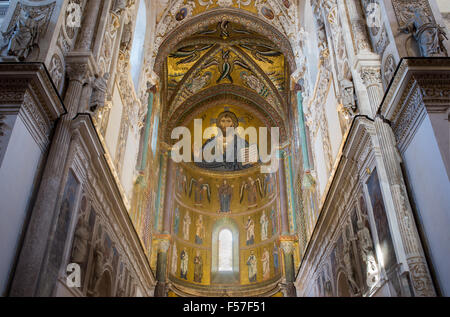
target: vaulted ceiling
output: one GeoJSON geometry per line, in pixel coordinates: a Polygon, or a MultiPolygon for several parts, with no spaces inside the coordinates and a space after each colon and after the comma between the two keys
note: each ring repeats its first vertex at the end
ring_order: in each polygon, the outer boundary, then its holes
{"type": "MultiPolygon", "coordinates": [[[[169,116],[180,112],[179,108],[184,106],[181,112],[190,111],[195,106],[211,96],[217,98],[221,95],[240,94],[243,99],[250,99],[250,95],[256,95],[260,98],[256,102],[266,114],[265,116],[278,117],[269,125],[280,126],[280,121],[285,119],[286,92],[289,82],[286,78],[287,68],[284,55],[273,42],[266,38],[238,23],[222,20],[221,22],[207,26],[178,43],[167,57],[165,62],[166,98],[166,105],[169,116]],[[195,98],[204,94],[204,98],[195,98]],[[196,104],[192,104],[194,99],[196,104]]],[[[178,113],[175,118],[180,119],[178,113]]]]}

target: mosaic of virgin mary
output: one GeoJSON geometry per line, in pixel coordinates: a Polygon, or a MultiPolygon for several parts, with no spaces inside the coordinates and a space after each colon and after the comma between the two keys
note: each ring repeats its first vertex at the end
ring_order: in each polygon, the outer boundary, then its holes
{"type": "Polygon", "coordinates": [[[204,154],[202,162],[197,162],[196,165],[203,168],[220,171],[233,171],[242,170],[253,166],[248,160],[242,157],[248,158],[249,143],[238,135],[235,130],[239,125],[239,121],[235,113],[229,111],[225,111],[220,113],[217,119],[217,126],[219,129],[219,134],[205,141],[202,147],[203,154],[204,154]],[[211,153],[214,159],[212,160],[205,157],[205,153],[211,153]],[[229,130],[233,132],[227,134],[227,128],[235,128],[229,130]],[[221,151],[218,153],[215,151],[221,151]],[[243,162],[247,160],[247,163],[243,162]]]}

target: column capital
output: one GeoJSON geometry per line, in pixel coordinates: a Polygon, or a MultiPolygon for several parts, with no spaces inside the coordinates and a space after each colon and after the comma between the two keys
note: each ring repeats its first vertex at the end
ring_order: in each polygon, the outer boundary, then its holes
{"type": "Polygon", "coordinates": [[[284,252],[286,254],[292,254],[293,252],[293,242],[291,241],[281,241],[280,243],[280,247],[284,252]]]}
{"type": "Polygon", "coordinates": [[[67,73],[70,80],[78,81],[84,83],[89,77],[93,77],[98,72],[96,63],[93,57],[91,52],[73,51],[74,52],[69,52],[66,56],[67,69],[67,73]]]}
{"type": "Polygon", "coordinates": [[[363,66],[361,69],[361,78],[366,86],[369,86],[381,84],[381,71],[380,67],[372,66],[363,66]]]}
{"type": "Polygon", "coordinates": [[[165,239],[164,240],[160,240],[159,243],[158,247],[158,251],[162,252],[167,253],[168,250],[170,246],[170,241],[165,239]]]}

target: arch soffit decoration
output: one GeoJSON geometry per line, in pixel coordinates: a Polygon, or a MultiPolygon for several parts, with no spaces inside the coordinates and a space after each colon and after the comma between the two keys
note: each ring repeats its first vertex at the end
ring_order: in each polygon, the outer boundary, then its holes
{"type": "Polygon", "coordinates": [[[165,138],[168,145],[174,142],[171,138],[171,131],[178,126],[182,126],[187,124],[203,111],[211,107],[227,104],[238,106],[247,111],[251,112],[268,127],[280,127],[280,140],[282,144],[286,140],[287,136],[286,126],[283,119],[273,107],[263,98],[258,94],[243,87],[230,84],[224,84],[211,87],[196,94],[187,99],[172,113],[167,118],[165,125],[167,128],[165,138]]]}
{"type": "MultiPolygon", "coordinates": [[[[244,60],[251,70],[253,72],[261,79],[266,87],[268,87],[271,93],[274,97],[275,105],[267,103],[268,107],[275,108],[281,118],[286,118],[285,114],[286,104],[278,89],[277,89],[273,83],[260,67],[242,50],[237,47],[229,47],[229,49],[243,60],[244,60]]],[[[168,109],[171,114],[177,110],[177,108],[184,102],[176,103],[174,102],[178,100],[182,100],[181,96],[185,88],[185,85],[190,82],[203,67],[213,55],[220,51],[223,47],[220,45],[216,45],[211,49],[195,63],[186,74],[177,86],[174,93],[171,97],[168,103],[168,109]]],[[[248,89],[247,88],[249,94],[253,90],[248,89]]]]}
{"type": "MultiPolygon", "coordinates": [[[[156,49],[158,49],[154,64],[154,70],[157,75],[161,76],[163,68],[162,67],[164,59],[172,52],[176,49],[177,45],[185,39],[213,25],[223,21],[227,21],[245,26],[249,30],[257,33],[271,40],[278,45],[279,49],[285,57],[289,68],[289,72],[292,73],[296,70],[296,65],[295,58],[291,44],[288,38],[279,31],[273,26],[258,17],[239,9],[231,8],[221,8],[211,10],[200,14],[192,18],[186,22],[173,29],[156,49]]],[[[159,24],[157,30],[161,29],[159,24]]]]}

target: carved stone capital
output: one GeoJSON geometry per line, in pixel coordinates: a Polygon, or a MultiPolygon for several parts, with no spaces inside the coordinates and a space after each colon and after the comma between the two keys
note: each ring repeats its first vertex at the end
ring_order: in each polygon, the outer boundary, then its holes
{"type": "Polygon", "coordinates": [[[291,241],[282,241],[280,244],[280,248],[283,250],[286,255],[288,254],[292,254],[293,252],[293,245],[291,241]]]}
{"type": "Polygon", "coordinates": [[[94,58],[90,52],[84,52],[74,51],[76,52],[71,52],[66,55],[66,59],[67,67],[66,66],[68,76],[70,80],[78,81],[83,83],[91,77],[98,73],[97,68],[96,62],[95,62],[94,58]]]}
{"type": "Polygon", "coordinates": [[[381,85],[381,71],[379,67],[374,67],[370,66],[372,67],[363,67],[361,70],[361,77],[363,81],[366,86],[381,85]]]}
{"type": "Polygon", "coordinates": [[[159,246],[158,250],[161,252],[167,253],[168,250],[170,246],[170,241],[168,240],[162,240],[159,242],[159,246]]]}

